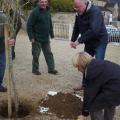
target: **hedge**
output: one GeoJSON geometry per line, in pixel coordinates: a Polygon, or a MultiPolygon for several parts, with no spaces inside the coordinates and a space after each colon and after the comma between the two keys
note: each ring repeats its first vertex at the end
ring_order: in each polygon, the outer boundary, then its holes
{"type": "MultiPolygon", "coordinates": [[[[52,12],[73,12],[74,11],[73,6],[73,1],[75,0],[47,0],[49,1],[50,9],[52,12]]],[[[28,3],[30,4],[25,5],[23,9],[25,10],[29,10],[34,8],[37,4],[37,1],[39,0],[37,0],[33,3],[35,4],[28,3]]]]}
{"type": "Polygon", "coordinates": [[[50,4],[51,11],[56,12],[73,12],[74,8],[73,10],[73,0],[49,0],[49,4],[50,4]]]}

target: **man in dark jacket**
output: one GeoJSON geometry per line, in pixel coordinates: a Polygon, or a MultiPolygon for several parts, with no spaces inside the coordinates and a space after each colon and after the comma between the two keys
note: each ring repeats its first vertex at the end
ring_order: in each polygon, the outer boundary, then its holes
{"type": "Polygon", "coordinates": [[[3,83],[3,79],[4,75],[6,62],[4,61],[6,61],[5,54],[5,50],[4,37],[4,24],[6,20],[6,17],[4,13],[2,12],[4,11],[0,11],[0,92],[5,92],[8,90],[1,84],[3,83]]]}
{"type": "Polygon", "coordinates": [[[31,14],[28,20],[27,25],[27,30],[29,38],[32,43],[32,53],[33,57],[32,66],[32,70],[33,74],[38,75],[42,74],[39,71],[39,56],[42,48],[42,50],[46,60],[48,67],[48,73],[52,74],[56,74],[58,73],[56,69],[55,71],[55,65],[53,55],[51,51],[49,36],[50,34],[51,38],[54,38],[52,22],[50,12],[48,6],[48,0],[39,0],[39,6],[34,9],[31,14]]]}
{"type": "Polygon", "coordinates": [[[106,28],[104,24],[104,20],[101,12],[99,8],[91,4],[92,3],[88,0],[74,0],[75,4],[75,9],[77,12],[74,27],[72,36],[70,45],[72,46],[70,47],[76,48],[77,45],[84,43],[85,45],[85,46],[84,50],[90,54],[90,55],[94,56],[99,59],[104,59],[106,48],[108,41],[108,37],[106,28]],[[77,36],[82,35],[79,37],[77,36]]]}
{"type": "Polygon", "coordinates": [[[78,70],[84,74],[84,81],[85,85],[84,90],[84,99],[82,112],[82,116],[80,116],[81,119],[79,120],[85,120],[85,117],[89,115],[89,112],[91,116],[91,120],[113,120],[114,116],[115,109],[114,108],[120,104],[120,66],[116,64],[109,61],[94,59],[89,54],[85,52],[80,52],[82,53],[77,53],[73,60],[73,63],[76,68],[78,68],[78,70]]]}

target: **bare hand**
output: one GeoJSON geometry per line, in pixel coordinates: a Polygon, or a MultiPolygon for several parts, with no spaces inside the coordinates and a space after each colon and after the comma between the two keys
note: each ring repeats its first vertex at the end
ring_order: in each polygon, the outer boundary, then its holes
{"type": "Polygon", "coordinates": [[[9,47],[10,46],[14,46],[15,41],[13,40],[15,39],[9,39],[8,42],[9,47]]]}
{"type": "Polygon", "coordinates": [[[72,42],[71,40],[70,45],[71,47],[76,49],[76,47],[75,42],[72,42]]]}
{"type": "Polygon", "coordinates": [[[77,120],[86,120],[86,117],[82,115],[81,115],[77,117],[77,120]]]}
{"type": "Polygon", "coordinates": [[[74,45],[75,43],[75,46],[78,46],[80,43],[77,41],[79,40],[75,41],[74,45]]]}

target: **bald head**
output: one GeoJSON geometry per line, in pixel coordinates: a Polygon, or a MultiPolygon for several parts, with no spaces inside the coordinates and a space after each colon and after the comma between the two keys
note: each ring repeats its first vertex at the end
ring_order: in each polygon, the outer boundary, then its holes
{"type": "Polygon", "coordinates": [[[79,14],[83,14],[86,8],[87,0],[74,0],[74,3],[75,9],[79,14]]]}
{"type": "Polygon", "coordinates": [[[85,4],[89,1],[87,0],[75,0],[73,1],[77,4],[85,4]]]}

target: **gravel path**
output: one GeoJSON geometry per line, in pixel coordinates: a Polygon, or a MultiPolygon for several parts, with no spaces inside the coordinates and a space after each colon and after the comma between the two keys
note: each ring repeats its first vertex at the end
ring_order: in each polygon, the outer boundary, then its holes
{"type": "MultiPolygon", "coordinates": [[[[73,55],[78,51],[82,51],[84,46],[80,45],[77,49],[71,49],[69,45],[69,41],[51,40],[51,45],[53,53],[55,58],[56,68],[59,72],[59,74],[54,76],[47,73],[47,67],[42,53],[41,52],[40,61],[40,70],[42,74],[41,76],[36,76],[31,73],[31,65],[32,61],[31,50],[31,45],[25,32],[21,30],[18,36],[17,42],[16,45],[16,58],[14,62],[14,71],[16,83],[19,99],[26,99],[34,105],[37,105],[38,101],[42,98],[46,96],[48,91],[51,90],[59,92],[73,92],[73,88],[78,87],[82,78],[82,74],[77,71],[78,70],[73,68],[71,60],[73,55]]],[[[106,55],[106,59],[108,59],[116,63],[120,64],[120,57],[119,50],[120,52],[120,47],[119,45],[115,45],[109,44],[107,48],[106,55]]],[[[23,120],[60,120],[54,116],[40,116],[37,114],[35,114],[23,120]]],[[[0,93],[0,101],[6,99],[7,99],[7,94],[0,93]]],[[[5,85],[6,83],[6,76],[5,78],[5,85]]],[[[4,120],[2,119],[4,118],[0,119],[0,120],[4,120]]]]}

